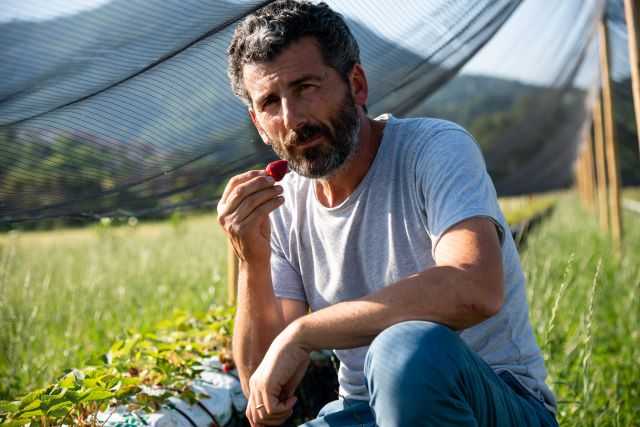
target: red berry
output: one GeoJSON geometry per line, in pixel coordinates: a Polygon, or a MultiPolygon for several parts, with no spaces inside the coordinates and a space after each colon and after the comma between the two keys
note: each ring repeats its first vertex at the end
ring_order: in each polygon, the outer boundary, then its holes
{"type": "Polygon", "coordinates": [[[281,180],[288,171],[288,160],[278,160],[268,164],[265,170],[266,173],[273,178],[276,182],[281,180]]]}

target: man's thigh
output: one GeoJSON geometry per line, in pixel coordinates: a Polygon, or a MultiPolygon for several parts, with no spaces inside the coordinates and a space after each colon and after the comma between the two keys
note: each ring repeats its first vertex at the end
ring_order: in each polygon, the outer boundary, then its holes
{"type": "Polygon", "coordinates": [[[499,376],[449,328],[431,322],[411,321],[395,325],[382,332],[370,346],[365,368],[372,407],[378,424],[382,427],[411,425],[423,426],[540,427],[557,425],[552,415],[539,400],[526,390],[508,373],[499,376]]]}

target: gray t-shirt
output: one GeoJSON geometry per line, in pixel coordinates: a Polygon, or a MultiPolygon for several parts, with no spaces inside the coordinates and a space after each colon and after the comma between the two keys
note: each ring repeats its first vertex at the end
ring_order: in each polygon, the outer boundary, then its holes
{"type": "MultiPolygon", "coordinates": [[[[526,387],[553,409],[555,402],[553,395],[545,384],[546,370],[529,322],[523,274],[515,245],[498,204],[494,187],[488,174],[480,151],[470,134],[454,123],[435,119],[401,119],[386,116],[379,118],[387,121],[380,146],[368,172],[354,192],[337,207],[326,208],[315,198],[314,181],[290,172],[283,181],[285,204],[271,214],[272,232],[271,242],[272,250],[271,265],[274,290],[277,297],[304,301],[315,311],[345,300],[360,298],[401,279],[435,265],[434,251],[443,233],[462,220],[478,216],[490,218],[500,227],[505,289],[504,303],[500,312],[491,318],[460,333],[461,338],[497,372],[508,370],[526,387]]],[[[367,347],[334,351],[341,362],[338,375],[341,396],[354,399],[369,399],[363,369],[367,347]]]]}

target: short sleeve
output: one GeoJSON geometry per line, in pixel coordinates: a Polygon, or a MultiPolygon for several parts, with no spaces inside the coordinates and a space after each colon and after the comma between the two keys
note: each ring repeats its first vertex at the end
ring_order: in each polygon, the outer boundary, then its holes
{"type": "Polygon", "coordinates": [[[501,215],[494,186],[487,172],[482,154],[474,139],[463,128],[453,127],[440,131],[426,143],[416,163],[416,177],[418,191],[426,217],[427,231],[432,242],[432,255],[435,255],[435,250],[443,234],[455,225],[464,220],[475,217],[486,217],[496,224],[501,244],[504,239],[504,227],[501,222],[501,215]]]}
{"type": "Polygon", "coordinates": [[[272,253],[270,261],[272,282],[275,296],[279,298],[299,300],[306,302],[306,298],[302,281],[301,276],[288,259],[282,249],[281,240],[276,232],[272,231],[271,244],[272,253]]]}

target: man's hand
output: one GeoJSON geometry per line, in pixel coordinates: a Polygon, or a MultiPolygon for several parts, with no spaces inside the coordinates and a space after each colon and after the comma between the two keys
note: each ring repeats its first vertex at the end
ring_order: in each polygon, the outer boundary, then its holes
{"type": "Polygon", "coordinates": [[[282,192],[282,187],[274,185],[274,179],[261,170],[254,170],[235,176],[229,181],[217,206],[218,216],[218,221],[230,240],[237,256],[242,262],[264,264],[269,262],[270,254],[270,227],[268,215],[283,203],[282,192]]]}
{"type": "Polygon", "coordinates": [[[289,327],[284,330],[273,342],[259,366],[252,376],[249,382],[250,392],[246,415],[253,427],[265,425],[280,425],[291,415],[296,402],[295,391],[303,377],[309,362],[309,351],[295,342],[293,328],[289,327]]]}

